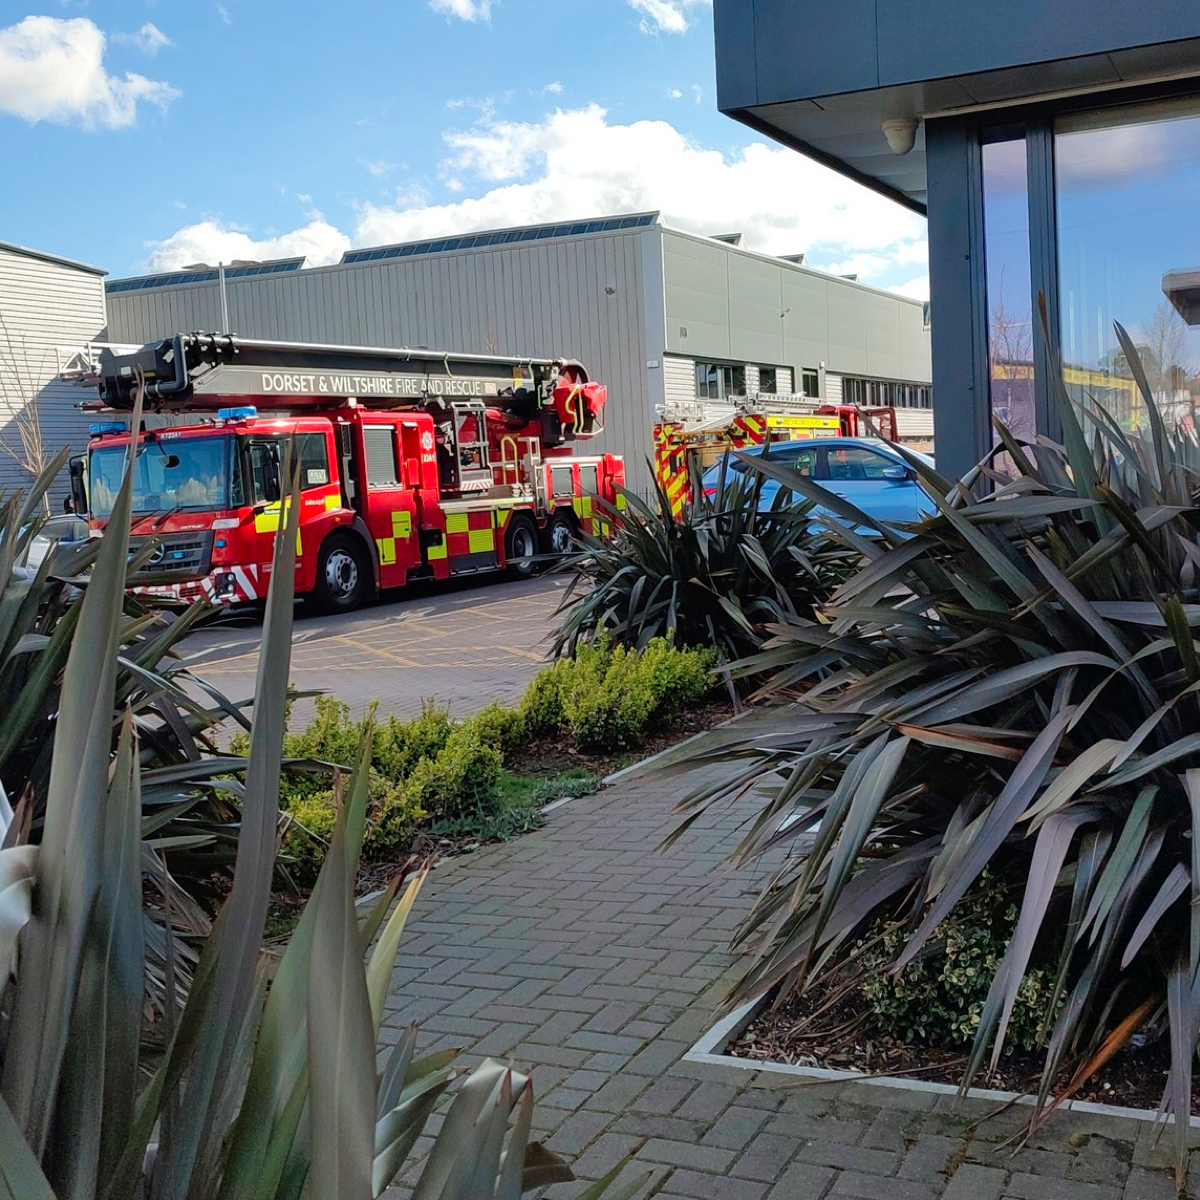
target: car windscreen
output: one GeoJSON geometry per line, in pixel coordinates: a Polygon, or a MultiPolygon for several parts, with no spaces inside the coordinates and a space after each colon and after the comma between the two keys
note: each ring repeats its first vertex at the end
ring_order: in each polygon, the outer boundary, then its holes
{"type": "MultiPolygon", "coordinates": [[[[204,435],[189,437],[163,437],[140,444],[134,466],[133,512],[140,512],[222,510],[231,507],[231,473],[233,438],[227,435],[204,435]]],[[[127,445],[97,446],[90,452],[89,499],[92,512],[96,517],[106,517],[110,514],[123,477],[127,445]]]]}

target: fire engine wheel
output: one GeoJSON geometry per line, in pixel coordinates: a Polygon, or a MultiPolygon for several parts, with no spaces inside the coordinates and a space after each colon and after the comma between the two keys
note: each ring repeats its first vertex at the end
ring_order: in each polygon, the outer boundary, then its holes
{"type": "Polygon", "coordinates": [[[571,516],[563,513],[555,513],[548,522],[544,531],[543,538],[545,552],[561,558],[571,550],[576,532],[575,522],[571,516]]]}
{"type": "Polygon", "coordinates": [[[371,566],[361,542],[356,538],[343,533],[333,533],[322,544],[312,598],[315,605],[321,612],[332,613],[350,611],[360,606],[366,596],[370,582],[371,566]]]}
{"type": "Polygon", "coordinates": [[[508,575],[515,579],[527,579],[533,577],[537,572],[539,564],[535,560],[538,550],[537,532],[534,523],[526,516],[515,515],[510,519],[505,536],[505,549],[508,575]]]}

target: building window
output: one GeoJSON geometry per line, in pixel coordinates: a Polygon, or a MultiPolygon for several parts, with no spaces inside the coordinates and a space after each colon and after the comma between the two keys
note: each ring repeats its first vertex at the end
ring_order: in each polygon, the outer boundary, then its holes
{"type": "Polygon", "coordinates": [[[778,389],[777,382],[777,369],[773,367],[766,367],[764,366],[759,368],[759,391],[763,393],[777,393],[778,389]]]}
{"type": "Polygon", "coordinates": [[[746,374],[744,365],[696,362],[696,394],[699,399],[716,400],[727,400],[746,396],[746,374]]]}
{"type": "Polygon", "coordinates": [[[804,396],[812,398],[819,398],[819,371],[812,369],[804,368],[801,375],[802,384],[801,391],[804,396]]]}
{"type": "Polygon", "coordinates": [[[1066,386],[1074,397],[1101,402],[1125,430],[1145,429],[1148,419],[1129,364],[1114,331],[1114,320],[1126,327],[1144,365],[1150,389],[1166,424],[1193,427],[1200,384],[1200,231],[1196,218],[1196,197],[1200,192],[1200,117],[1195,99],[1183,103],[1104,110],[1060,118],[1054,126],[1061,352],[1066,386]]]}
{"type": "Polygon", "coordinates": [[[843,377],[842,384],[842,403],[866,407],[909,407],[929,410],[932,406],[932,391],[929,385],[916,384],[893,381],[843,377]]]}

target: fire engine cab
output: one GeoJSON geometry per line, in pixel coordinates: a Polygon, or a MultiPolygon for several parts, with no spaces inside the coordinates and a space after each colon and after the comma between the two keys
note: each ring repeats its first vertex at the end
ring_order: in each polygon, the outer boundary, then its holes
{"type": "Polygon", "coordinates": [[[538,568],[534,555],[564,553],[576,532],[601,532],[594,497],[621,508],[622,460],[614,455],[577,456],[572,444],[600,433],[607,393],[575,360],[510,359],[429,351],[295,344],[193,332],[138,348],[103,349],[92,375],[100,396],[88,452],[71,463],[76,505],[98,529],[106,523],[133,447],[133,549],[153,539],[150,557],[130,580],[137,590],[168,602],[248,603],[265,596],[288,483],[282,474],[289,447],[299,471],[302,508],[297,542],[296,591],[326,611],[352,610],[379,589],[484,570],[531,576],[538,568]],[[118,418],[132,408],[140,385],[148,417],[137,431],[118,418]],[[156,428],[154,413],[172,420],[156,428]]]}

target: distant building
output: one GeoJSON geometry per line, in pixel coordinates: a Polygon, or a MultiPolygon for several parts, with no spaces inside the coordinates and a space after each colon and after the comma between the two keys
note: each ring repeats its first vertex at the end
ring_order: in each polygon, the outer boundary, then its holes
{"type": "MultiPolygon", "coordinates": [[[[608,425],[599,447],[626,456],[628,485],[644,492],[650,488],[651,431],[661,404],[700,398],[718,400],[759,392],[925,407],[931,405],[928,305],[804,267],[802,255],[780,258],[749,251],[738,233],[714,239],[670,229],[655,212],[486,232],[347,252],[335,266],[303,270],[300,258],[225,268],[224,290],[229,329],[244,336],[330,343],[429,347],[474,353],[578,357],[610,390],[608,425]]],[[[141,343],[182,331],[215,330],[225,325],[218,270],[201,268],[108,282],[109,341],[141,343]]]]}
{"type": "MultiPolygon", "coordinates": [[[[87,421],[76,407],[83,396],[77,387],[57,381],[61,354],[100,338],[106,325],[103,269],[0,241],[0,493],[27,486],[39,458],[48,459],[65,444],[81,449],[86,445],[87,421]]],[[[64,472],[54,497],[58,502],[69,490],[64,472]]]]}

